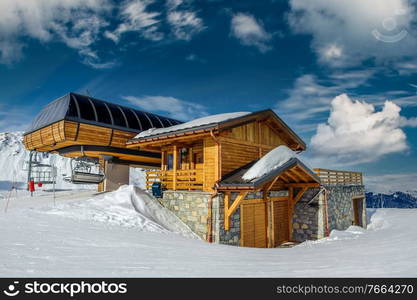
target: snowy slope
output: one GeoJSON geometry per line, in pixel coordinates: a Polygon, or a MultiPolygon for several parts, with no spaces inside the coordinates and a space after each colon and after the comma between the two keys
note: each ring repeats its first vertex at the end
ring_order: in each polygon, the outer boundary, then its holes
{"type": "Polygon", "coordinates": [[[109,224],[135,228],[139,231],[166,233],[172,232],[177,233],[189,238],[198,239],[198,236],[193,233],[190,228],[177,218],[171,211],[164,207],[154,198],[144,191],[135,186],[122,186],[117,191],[99,195],[89,199],[81,201],[73,201],[59,205],[50,210],[46,210],[47,213],[82,220],[92,220],[109,224]]]}
{"type": "MultiPolygon", "coordinates": [[[[115,203],[106,209],[110,199],[104,199],[103,194],[94,196],[92,191],[83,192],[59,191],[55,206],[50,195],[41,195],[34,199],[25,198],[23,191],[18,199],[12,199],[8,213],[3,213],[4,201],[0,199],[0,227],[2,231],[0,242],[0,275],[8,277],[26,276],[101,277],[213,277],[217,276],[260,277],[393,277],[398,276],[417,277],[417,251],[417,209],[378,209],[371,217],[371,221],[367,230],[353,226],[346,231],[333,231],[330,237],[319,241],[307,242],[290,249],[259,249],[210,244],[199,240],[184,238],[177,234],[158,230],[143,230],[142,222],[133,223],[133,214],[127,212],[126,206],[129,202],[115,194],[125,195],[132,188],[127,187],[111,196],[115,203]],[[125,220],[120,219],[122,215],[126,216],[125,220]],[[96,214],[96,218],[89,217],[96,214]]],[[[142,210],[142,215],[149,214],[142,210]]]]}

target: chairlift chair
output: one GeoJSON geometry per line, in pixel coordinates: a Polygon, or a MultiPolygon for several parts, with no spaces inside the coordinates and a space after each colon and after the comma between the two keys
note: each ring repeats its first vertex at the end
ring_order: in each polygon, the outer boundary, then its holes
{"type": "Polygon", "coordinates": [[[65,181],[75,184],[100,184],[105,178],[104,173],[99,163],[95,160],[90,158],[84,157],[80,157],[76,158],[71,158],[71,176],[65,177],[64,178],[65,181]]]}

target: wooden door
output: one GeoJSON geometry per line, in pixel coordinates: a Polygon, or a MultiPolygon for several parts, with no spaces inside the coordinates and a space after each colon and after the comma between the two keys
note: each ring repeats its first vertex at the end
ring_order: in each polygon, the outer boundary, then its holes
{"type": "Polygon", "coordinates": [[[272,201],[272,217],[273,225],[272,223],[273,231],[273,241],[272,245],[275,247],[283,243],[284,242],[289,241],[289,230],[288,205],[288,201],[272,201]]]}
{"type": "Polygon", "coordinates": [[[241,246],[248,247],[252,247],[263,248],[267,247],[267,236],[266,232],[267,222],[267,218],[266,203],[257,203],[255,204],[244,204],[240,206],[241,228],[241,246]]]}
{"type": "Polygon", "coordinates": [[[363,202],[363,198],[354,198],[353,200],[352,198],[353,210],[353,217],[354,215],[353,225],[360,226],[362,227],[363,225],[362,220],[363,202]]]}

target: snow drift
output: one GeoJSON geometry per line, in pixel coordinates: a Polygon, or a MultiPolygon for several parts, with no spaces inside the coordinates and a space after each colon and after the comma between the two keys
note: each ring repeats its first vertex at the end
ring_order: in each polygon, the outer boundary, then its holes
{"type": "Polygon", "coordinates": [[[190,228],[186,225],[173,213],[162,205],[153,197],[145,191],[131,185],[126,185],[113,192],[99,195],[90,199],[62,204],[48,211],[48,213],[73,218],[84,220],[90,220],[128,227],[132,227],[140,231],[163,233],[173,232],[188,238],[192,238],[196,239],[199,237],[193,233],[190,228]]]}
{"type": "Polygon", "coordinates": [[[255,163],[242,177],[242,179],[249,181],[260,177],[281,166],[287,162],[292,158],[296,157],[298,155],[286,146],[282,145],[275,148],[269,152],[255,163]]]}

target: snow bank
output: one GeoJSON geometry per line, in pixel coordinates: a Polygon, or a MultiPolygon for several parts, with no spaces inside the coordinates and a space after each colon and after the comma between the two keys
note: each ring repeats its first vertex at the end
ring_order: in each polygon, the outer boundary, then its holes
{"type": "Polygon", "coordinates": [[[281,166],[287,162],[292,158],[296,157],[298,155],[286,146],[282,145],[277,147],[269,152],[250,168],[242,177],[242,179],[249,181],[253,180],[260,177],[281,166]]]}
{"type": "Polygon", "coordinates": [[[49,210],[48,213],[58,215],[84,220],[92,220],[105,223],[127,227],[133,227],[139,231],[163,233],[173,232],[188,238],[198,238],[191,230],[188,226],[183,223],[176,215],[166,208],[162,206],[159,202],[145,191],[130,185],[126,185],[121,187],[116,191],[110,193],[102,194],[87,200],[76,201],[69,203],[61,204],[55,208],[49,210]]]}
{"type": "Polygon", "coordinates": [[[236,118],[250,114],[250,112],[233,112],[235,113],[230,113],[218,114],[200,118],[184,123],[165,128],[151,128],[138,134],[135,138],[141,138],[161,134],[175,131],[180,130],[187,129],[200,126],[214,124],[219,122],[223,122],[228,120],[236,118]]]}

